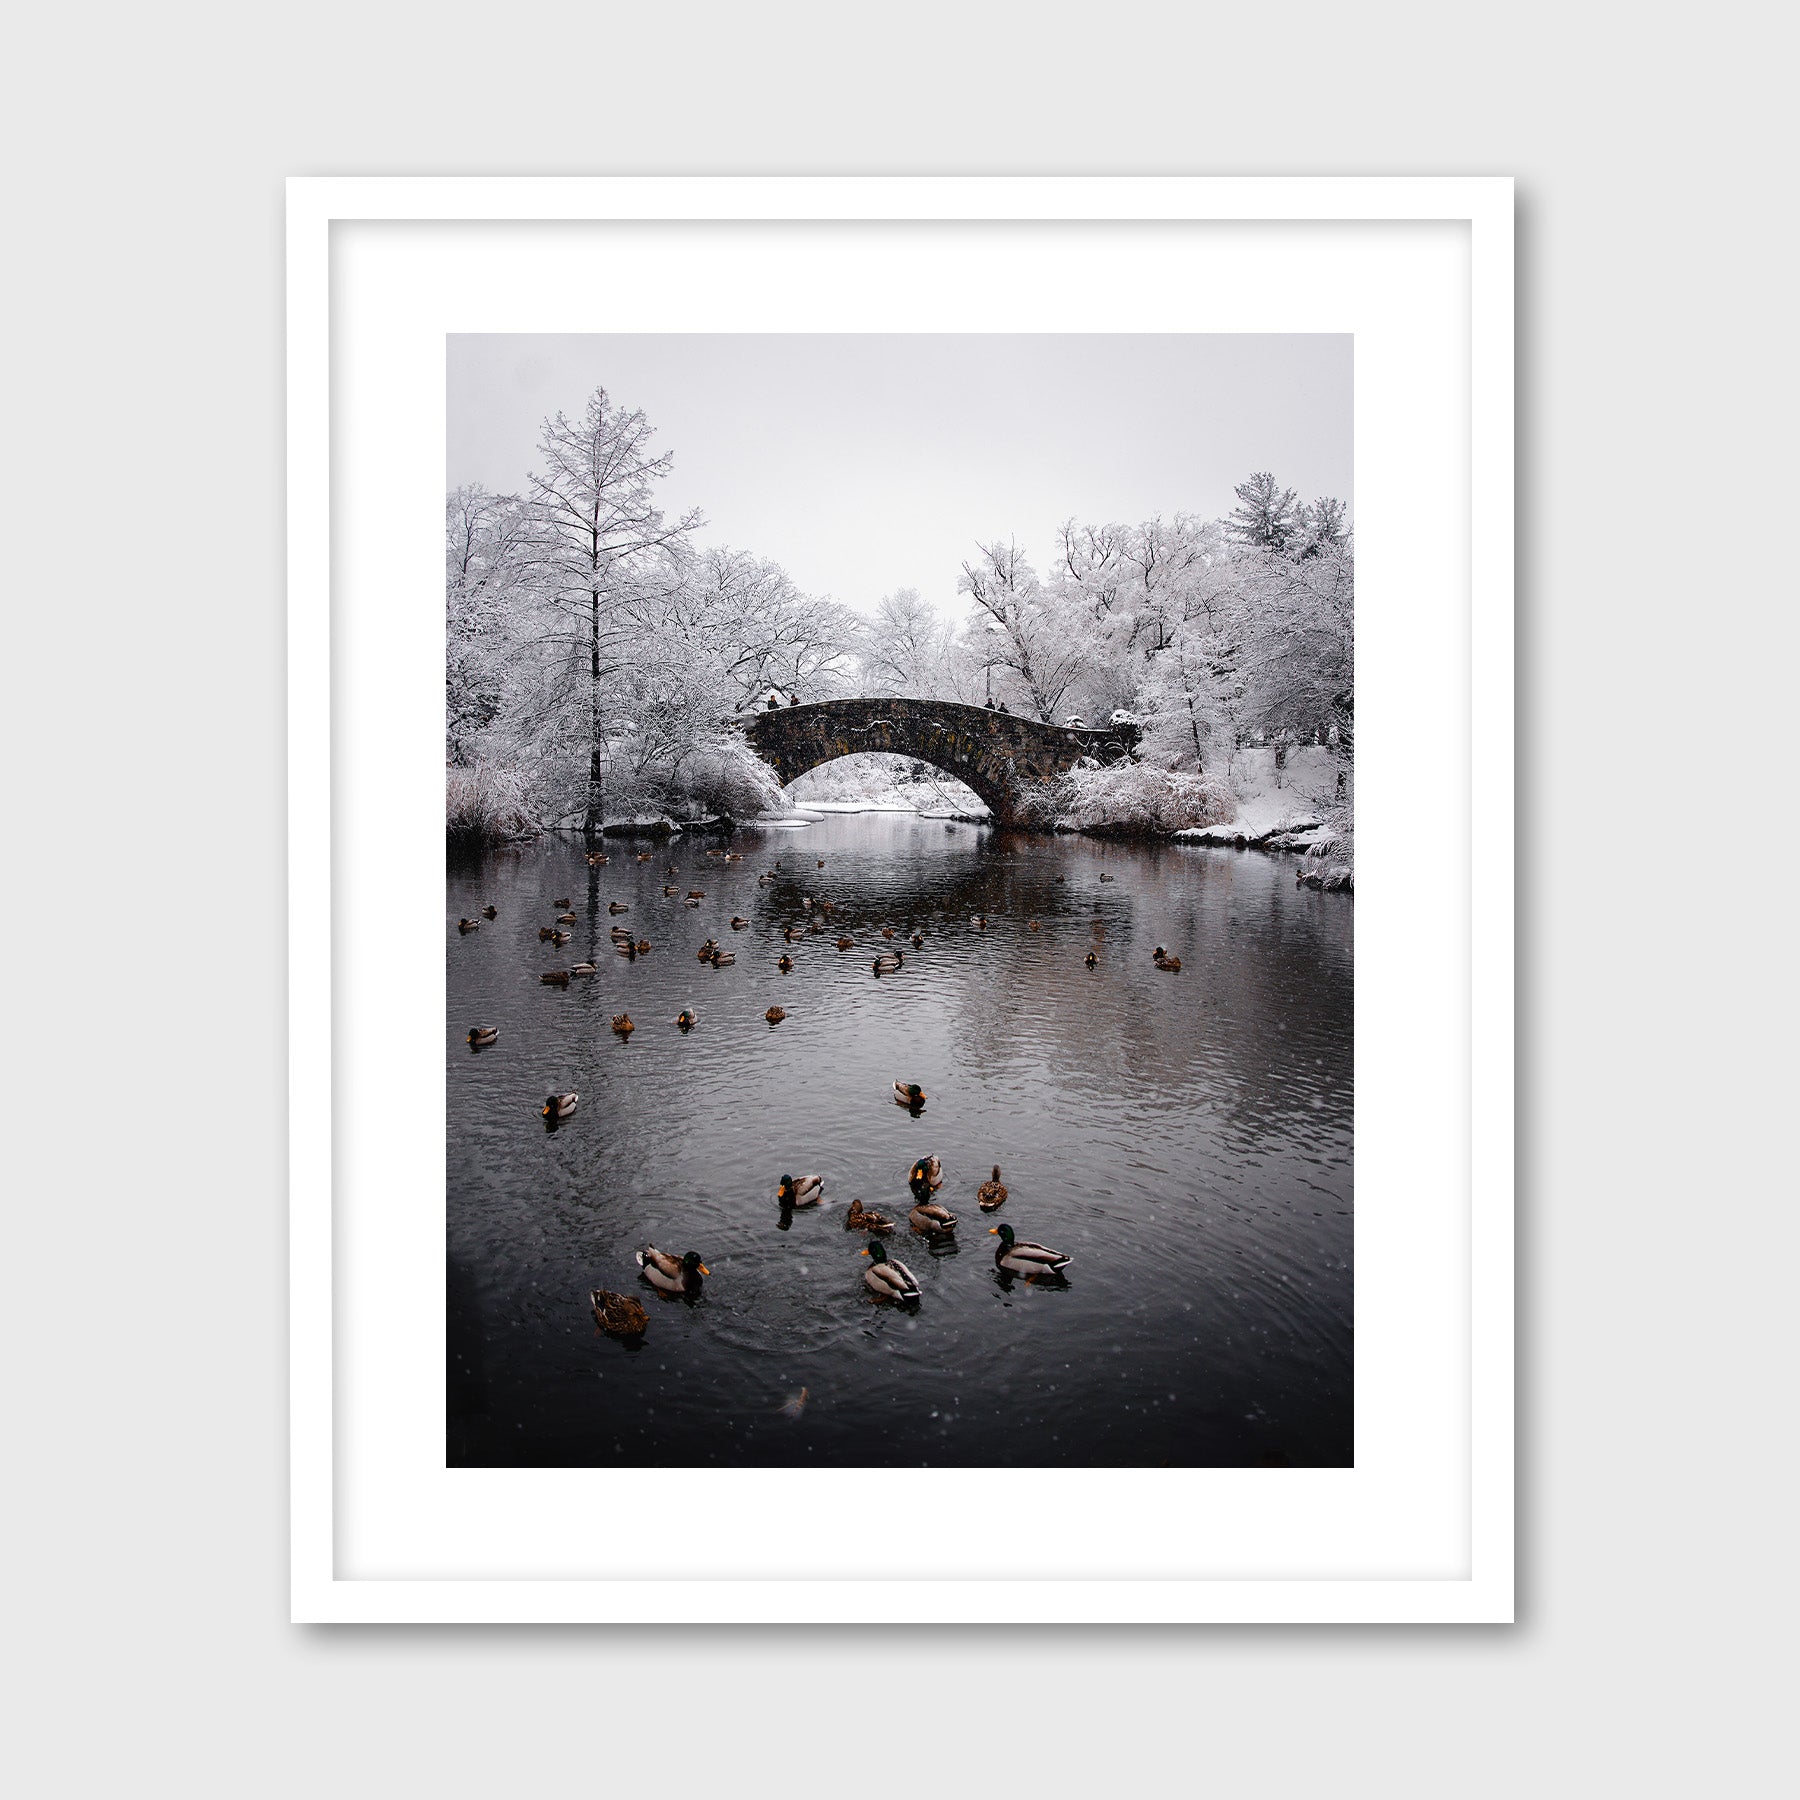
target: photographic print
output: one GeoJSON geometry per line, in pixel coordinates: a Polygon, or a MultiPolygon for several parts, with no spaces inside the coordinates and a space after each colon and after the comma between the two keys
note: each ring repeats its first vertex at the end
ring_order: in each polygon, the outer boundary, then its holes
{"type": "Polygon", "coordinates": [[[1348,335],[614,335],[451,335],[446,358],[446,1460],[451,1467],[1348,1467],[1353,1463],[1354,551],[1352,340],[1348,335]]]}

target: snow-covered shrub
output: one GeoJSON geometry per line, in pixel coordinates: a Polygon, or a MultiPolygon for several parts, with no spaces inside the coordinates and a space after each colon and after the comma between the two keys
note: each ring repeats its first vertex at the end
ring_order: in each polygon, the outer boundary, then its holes
{"type": "Polygon", "coordinates": [[[1217,777],[1135,763],[1096,768],[1077,768],[1035,790],[1028,798],[1028,811],[1035,820],[1098,835],[1161,837],[1179,830],[1223,823],[1235,816],[1237,802],[1228,784],[1217,777]]]}
{"type": "Polygon", "coordinates": [[[722,735],[684,759],[671,784],[670,799],[704,814],[742,819],[782,809],[781,784],[774,770],[735,735],[722,735]]]}
{"type": "Polygon", "coordinates": [[[533,834],[539,825],[527,798],[525,778],[517,771],[479,762],[472,767],[446,767],[447,846],[452,855],[475,854],[497,844],[533,834]]]}
{"type": "Polygon", "coordinates": [[[1354,853],[1354,829],[1352,812],[1348,806],[1340,806],[1327,815],[1323,828],[1306,850],[1306,860],[1319,862],[1319,867],[1305,872],[1302,878],[1308,885],[1332,891],[1348,890],[1353,887],[1354,853]]]}

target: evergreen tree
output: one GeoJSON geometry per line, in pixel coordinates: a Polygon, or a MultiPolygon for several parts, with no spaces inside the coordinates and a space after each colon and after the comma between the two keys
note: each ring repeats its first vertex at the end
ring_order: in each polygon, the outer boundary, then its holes
{"type": "Polygon", "coordinates": [[[1236,486],[1234,491],[1240,503],[1225,521],[1227,537],[1232,543],[1279,553],[1287,551],[1300,529],[1301,514],[1294,489],[1280,489],[1271,472],[1254,472],[1247,481],[1236,486]]]}

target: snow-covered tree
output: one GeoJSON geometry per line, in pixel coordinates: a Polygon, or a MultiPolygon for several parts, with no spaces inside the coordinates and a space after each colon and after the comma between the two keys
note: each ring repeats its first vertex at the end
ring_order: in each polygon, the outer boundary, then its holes
{"type": "Polygon", "coordinates": [[[479,738],[499,716],[505,682],[508,616],[521,575],[524,512],[516,496],[496,495],[477,485],[458,488],[448,496],[446,507],[446,755],[451,766],[471,766],[479,738]]]}
{"type": "Polygon", "coordinates": [[[1320,497],[1301,511],[1301,554],[1310,557],[1343,546],[1348,536],[1347,509],[1343,501],[1330,497],[1320,497]]]}
{"type": "Polygon", "coordinates": [[[1018,701],[1045,722],[1054,721],[1090,650],[1094,634],[1071,617],[1067,606],[1043,588],[1015,539],[979,545],[976,558],[964,562],[958,586],[999,629],[985,653],[995,672],[995,695],[1009,702],[1018,701]]]}
{"type": "Polygon", "coordinates": [[[652,455],[649,446],[654,433],[643,411],[618,408],[604,388],[595,388],[579,421],[559,412],[545,423],[539,450],[543,465],[531,475],[529,503],[531,581],[555,620],[554,636],[584,644],[587,652],[588,770],[584,833],[591,844],[602,827],[607,740],[606,685],[624,666],[632,641],[622,601],[649,554],[679,542],[703,522],[698,509],[671,523],[656,502],[656,489],[672,467],[672,454],[652,455]]]}
{"type": "Polygon", "coordinates": [[[1280,488],[1271,472],[1261,471],[1233,489],[1239,502],[1225,521],[1225,533],[1232,543],[1252,548],[1279,552],[1286,551],[1300,529],[1300,517],[1295,490],[1280,488]]]}
{"type": "Polygon", "coordinates": [[[914,588],[902,588],[882,596],[864,630],[859,650],[860,691],[870,695],[939,697],[946,684],[946,662],[951,634],[949,626],[914,588]]]}

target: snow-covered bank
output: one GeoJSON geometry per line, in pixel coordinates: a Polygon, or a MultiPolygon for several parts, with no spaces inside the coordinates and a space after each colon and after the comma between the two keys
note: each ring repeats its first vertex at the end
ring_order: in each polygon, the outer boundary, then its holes
{"type": "Polygon", "coordinates": [[[1186,844],[1233,847],[1306,854],[1320,863],[1298,877],[1308,885],[1344,891],[1352,887],[1353,840],[1349,764],[1327,745],[1285,747],[1258,746],[1238,751],[1226,767],[1206,773],[1174,771],[1143,763],[1077,769],[1031,792],[1028,811],[1038,825],[1095,836],[1169,840],[1186,844]]]}
{"type": "Polygon", "coordinates": [[[1261,747],[1239,752],[1230,774],[1237,801],[1235,816],[1224,822],[1174,832],[1176,842],[1302,855],[1319,866],[1301,870],[1296,878],[1310,886],[1331,891],[1353,890],[1352,774],[1350,766],[1332,750],[1321,745],[1290,748],[1279,767],[1273,748],[1261,747]]]}

